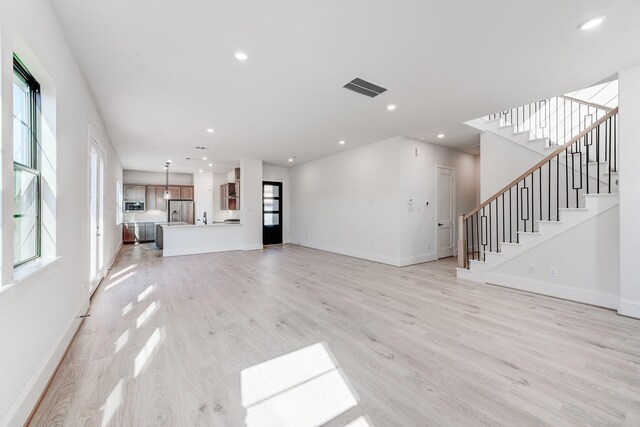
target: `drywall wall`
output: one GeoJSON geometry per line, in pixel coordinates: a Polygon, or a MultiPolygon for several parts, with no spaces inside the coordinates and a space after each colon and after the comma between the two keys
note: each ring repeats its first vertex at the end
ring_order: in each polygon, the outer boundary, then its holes
{"type": "Polygon", "coordinates": [[[619,279],[619,213],[617,205],[518,256],[500,265],[486,273],[485,280],[490,283],[537,293],[610,308],[618,308],[619,279]]]}
{"type": "Polygon", "coordinates": [[[104,228],[106,260],[112,258],[120,244],[121,228],[115,224],[115,177],[123,177],[120,162],[102,125],[97,109],[49,1],[45,0],[6,0],[0,3],[0,86],[2,109],[2,282],[0,289],[0,340],[3,350],[0,355],[0,425],[21,426],[29,415],[80,323],[78,316],[86,312],[89,304],[88,142],[90,125],[105,151],[105,199],[107,203],[104,228]],[[43,86],[42,107],[42,139],[48,154],[44,172],[46,185],[43,217],[53,221],[52,228],[47,230],[47,239],[51,239],[55,260],[21,281],[15,280],[12,264],[13,175],[12,170],[12,54],[14,50],[43,86]]]}
{"type": "Polygon", "coordinates": [[[267,181],[282,182],[282,203],[281,222],[283,230],[283,243],[290,243],[291,212],[290,209],[291,204],[290,195],[290,169],[285,167],[263,164],[263,181],[267,181]]]}
{"type": "Polygon", "coordinates": [[[462,212],[475,206],[475,158],[471,155],[403,137],[395,137],[296,166],[291,169],[291,242],[307,246],[394,265],[405,265],[435,259],[435,164],[456,168],[458,178],[456,182],[457,204],[456,211],[462,212]],[[414,199],[414,204],[409,208],[407,199],[414,199]]]}
{"type": "MultiPolygon", "coordinates": [[[[166,174],[163,172],[152,172],[144,171],[124,170],[123,175],[125,184],[159,185],[164,186],[166,183],[166,174]]],[[[176,173],[170,172],[169,177],[169,185],[194,185],[194,178],[193,174],[181,173],[176,173]]]]}
{"type": "Polygon", "coordinates": [[[640,65],[632,68],[619,72],[619,121],[620,207],[620,305],[619,312],[625,315],[640,318],[640,271],[638,267],[638,242],[640,242],[640,230],[637,217],[640,210],[640,170],[638,163],[640,156],[640,123],[638,119],[640,115],[640,65]]]}
{"type": "Polygon", "coordinates": [[[339,153],[291,168],[291,242],[310,247],[391,264],[396,264],[399,241],[398,205],[399,199],[399,142],[392,138],[339,153]]]}
{"type": "Polygon", "coordinates": [[[240,185],[241,187],[240,193],[241,221],[243,225],[244,235],[244,250],[254,250],[263,248],[262,239],[262,185],[263,169],[262,160],[254,159],[241,159],[240,163],[241,173],[240,185]]]}
{"type": "Polygon", "coordinates": [[[213,173],[209,172],[193,173],[194,191],[194,204],[195,224],[204,224],[204,217],[205,211],[207,216],[207,223],[211,224],[214,217],[213,208],[213,173]]]}
{"type": "Polygon", "coordinates": [[[491,132],[482,132],[480,138],[481,143],[480,148],[480,200],[485,201],[543,158],[541,155],[520,145],[491,132]]]}
{"type": "MultiPolygon", "coordinates": [[[[398,223],[400,229],[399,254],[399,264],[404,265],[428,261],[436,259],[436,233],[437,227],[436,208],[436,165],[445,166],[455,169],[456,184],[455,189],[455,203],[454,214],[469,212],[475,206],[476,196],[476,161],[475,156],[428,143],[405,138],[398,138],[399,170],[399,202],[398,223]],[[407,201],[413,199],[413,206],[408,206],[407,201]],[[427,207],[424,202],[429,202],[427,207]]],[[[454,234],[453,242],[457,239],[454,234]]],[[[456,224],[454,220],[454,233],[456,224]]]]}

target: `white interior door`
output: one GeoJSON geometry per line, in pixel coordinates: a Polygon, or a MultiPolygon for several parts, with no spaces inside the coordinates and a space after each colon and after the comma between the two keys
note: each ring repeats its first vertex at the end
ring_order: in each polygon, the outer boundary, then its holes
{"type": "Polygon", "coordinates": [[[96,140],[91,136],[89,147],[89,163],[90,167],[89,176],[89,213],[90,261],[89,294],[92,295],[95,289],[104,275],[104,240],[103,236],[104,216],[104,171],[105,165],[104,156],[96,140]]]}
{"type": "Polygon", "coordinates": [[[436,183],[437,211],[436,215],[437,225],[437,246],[438,258],[450,257],[454,255],[454,249],[455,241],[454,230],[455,218],[454,214],[455,210],[455,170],[452,168],[436,166],[436,183]]]}

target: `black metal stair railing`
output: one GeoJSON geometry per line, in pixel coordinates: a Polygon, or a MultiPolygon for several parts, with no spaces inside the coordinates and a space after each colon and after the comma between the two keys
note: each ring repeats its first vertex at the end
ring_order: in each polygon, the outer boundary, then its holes
{"type": "Polygon", "coordinates": [[[469,268],[470,260],[486,260],[486,252],[499,252],[502,243],[520,243],[520,232],[537,232],[539,227],[538,221],[559,221],[561,208],[581,208],[585,194],[597,194],[617,192],[618,148],[617,128],[618,124],[618,108],[613,108],[564,144],[560,145],[549,155],[469,213],[460,215],[458,221],[458,267],[469,268]]]}
{"type": "Polygon", "coordinates": [[[516,107],[487,116],[488,120],[500,119],[500,126],[512,125],[515,133],[528,131],[531,139],[548,139],[548,146],[558,146],[566,143],[596,122],[613,109],[608,107],[565,96],[559,96],[516,107]]]}

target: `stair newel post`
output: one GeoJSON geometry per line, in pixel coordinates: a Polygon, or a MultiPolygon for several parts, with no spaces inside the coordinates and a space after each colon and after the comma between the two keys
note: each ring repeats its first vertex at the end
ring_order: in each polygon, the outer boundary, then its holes
{"type": "Polygon", "coordinates": [[[464,214],[458,214],[458,235],[457,256],[458,268],[467,268],[467,262],[466,258],[467,254],[465,242],[464,223],[464,214]]]}

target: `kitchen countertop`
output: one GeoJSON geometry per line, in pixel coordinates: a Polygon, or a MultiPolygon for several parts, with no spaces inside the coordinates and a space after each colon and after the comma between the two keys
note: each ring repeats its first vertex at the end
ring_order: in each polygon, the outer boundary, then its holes
{"type": "Polygon", "coordinates": [[[243,224],[239,223],[227,223],[219,222],[221,223],[206,224],[208,225],[202,224],[179,224],[165,223],[157,224],[163,227],[168,227],[191,228],[200,228],[209,227],[232,226],[239,226],[243,224]]]}

